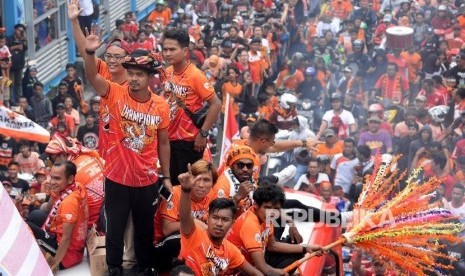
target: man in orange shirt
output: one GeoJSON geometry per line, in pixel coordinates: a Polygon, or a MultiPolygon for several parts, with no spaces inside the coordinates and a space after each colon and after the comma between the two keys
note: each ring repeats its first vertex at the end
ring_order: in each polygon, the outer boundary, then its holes
{"type": "Polygon", "coordinates": [[[52,133],[56,132],[58,127],[58,123],[64,122],[66,126],[66,130],[64,134],[64,136],[76,137],[76,129],[74,119],[69,115],[65,113],[65,106],[63,103],[59,103],[56,107],[56,110],[57,116],[53,117],[50,122],[52,133]]]}
{"type": "Polygon", "coordinates": [[[272,183],[260,186],[253,194],[254,205],[249,210],[238,218],[235,222],[227,236],[228,240],[239,248],[246,259],[265,275],[287,275],[287,273],[282,269],[291,264],[308,252],[317,252],[321,256],[323,252],[319,246],[300,244],[289,244],[276,241],[274,235],[274,224],[279,221],[279,214],[281,207],[285,201],[285,195],[283,189],[272,183]]]}
{"type": "Polygon", "coordinates": [[[230,242],[224,238],[233,224],[236,211],[236,207],[233,201],[226,199],[215,199],[209,205],[207,225],[207,229],[203,229],[196,224],[191,213],[191,193],[196,180],[201,176],[193,177],[190,164],[187,173],[180,174],[179,181],[181,184],[181,195],[179,209],[181,241],[181,252],[179,257],[184,260],[189,267],[193,269],[196,275],[208,276],[213,275],[231,275],[226,272],[233,270],[239,270],[246,275],[263,275],[247,261],[238,249],[230,242]]]}
{"type": "Polygon", "coordinates": [[[204,73],[192,63],[186,59],[189,51],[189,36],[186,30],[170,29],[164,33],[163,50],[163,55],[166,62],[170,64],[166,71],[166,78],[164,91],[164,95],[170,107],[170,114],[169,137],[171,149],[171,163],[170,167],[171,179],[172,183],[178,183],[177,175],[187,171],[187,164],[192,163],[202,158],[205,148],[209,131],[217,120],[221,107],[221,103],[216,95],[213,87],[208,81],[204,73]],[[191,116],[186,113],[186,109],[191,113],[195,113],[202,109],[206,102],[209,107],[202,125],[195,125],[191,116]]]}
{"type": "MultiPolygon", "coordinates": [[[[173,268],[173,260],[178,257],[180,250],[180,237],[179,233],[180,227],[179,209],[181,196],[181,186],[177,185],[173,189],[171,200],[162,200],[154,218],[154,229],[155,227],[154,243],[155,247],[153,260],[155,268],[158,273],[166,272],[173,268]]],[[[200,160],[191,165],[191,171],[196,180],[192,188],[191,199],[191,211],[192,215],[197,221],[206,222],[207,215],[210,202],[215,198],[212,192],[212,186],[217,182],[218,176],[216,169],[212,164],[204,160],[200,160]]]]}
{"type": "Polygon", "coordinates": [[[107,263],[111,275],[122,275],[123,236],[129,213],[133,215],[135,253],[140,271],[148,276],[152,274],[150,260],[152,248],[153,228],[152,222],[154,214],[153,202],[156,198],[156,184],[159,179],[157,163],[160,162],[160,169],[163,175],[162,182],[167,189],[171,190],[171,184],[169,174],[169,167],[170,149],[168,136],[169,116],[169,108],[164,99],[148,90],[148,83],[153,74],[164,75],[159,56],[142,50],[135,51],[130,56],[126,56],[122,65],[127,69],[128,81],[128,86],[123,86],[109,81],[97,73],[97,62],[94,56],[101,43],[95,27],[87,37],[84,59],[86,75],[89,81],[100,96],[106,99],[110,118],[108,142],[105,158],[104,174],[106,178],[105,185],[105,207],[107,218],[107,233],[106,238],[107,256],[107,263]]]}
{"type": "Polygon", "coordinates": [[[249,68],[251,75],[253,84],[261,84],[264,78],[264,74],[266,74],[265,70],[269,68],[269,64],[267,63],[266,58],[261,50],[262,40],[259,38],[253,38],[250,42],[249,46],[250,50],[248,53],[249,55],[249,68]]]}
{"type": "Polygon", "coordinates": [[[335,155],[343,152],[344,146],[343,141],[339,140],[339,139],[335,132],[332,128],[329,128],[324,131],[323,135],[325,143],[316,145],[315,150],[312,155],[315,159],[316,158],[321,155],[326,155],[332,160],[335,155]]]}
{"type": "Polygon", "coordinates": [[[410,93],[408,99],[411,103],[414,99],[414,97],[419,90],[420,86],[420,75],[423,65],[422,60],[420,55],[416,52],[414,47],[410,47],[408,50],[401,53],[401,57],[407,62],[407,68],[408,70],[407,75],[410,89],[410,93]]]}
{"type": "Polygon", "coordinates": [[[254,185],[253,172],[257,170],[260,165],[260,161],[258,155],[254,153],[252,149],[245,145],[241,145],[229,152],[226,164],[228,168],[221,174],[213,188],[213,194],[219,198],[230,198],[235,202],[238,207],[244,207],[243,211],[247,210],[251,203],[240,206],[240,203],[249,196],[249,193],[254,190],[254,185]]]}
{"type": "Polygon", "coordinates": [[[86,189],[80,184],[75,182],[75,177],[77,169],[75,165],[70,161],[56,162],[52,168],[50,174],[50,184],[52,195],[44,210],[49,213],[44,225],[42,227],[31,222],[28,223],[38,243],[42,250],[53,257],[47,259],[53,272],[59,269],[68,268],[81,262],[83,257],[87,231],[88,210],[87,205],[87,196],[86,189]]]}
{"type": "Polygon", "coordinates": [[[149,17],[148,17],[147,21],[152,23],[154,25],[159,22],[162,22],[163,26],[167,26],[170,22],[171,18],[171,10],[168,9],[170,8],[165,8],[166,4],[163,0],[159,0],[157,1],[156,2],[156,9],[150,13],[149,17]]]}

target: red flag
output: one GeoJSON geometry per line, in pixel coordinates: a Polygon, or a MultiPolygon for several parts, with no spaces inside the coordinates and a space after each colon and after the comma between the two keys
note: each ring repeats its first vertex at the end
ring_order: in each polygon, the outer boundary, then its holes
{"type": "Polygon", "coordinates": [[[230,96],[231,95],[227,94],[226,99],[227,104],[226,104],[224,120],[223,129],[223,136],[221,153],[220,166],[220,171],[224,164],[226,155],[233,142],[233,138],[239,136],[239,129],[237,121],[235,115],[233,111],[232,103],[230,100],[230,96]]]}

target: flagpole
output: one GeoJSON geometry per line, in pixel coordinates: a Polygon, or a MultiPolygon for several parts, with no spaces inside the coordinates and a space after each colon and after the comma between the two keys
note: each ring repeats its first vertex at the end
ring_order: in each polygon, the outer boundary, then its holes
{"type": "Polygon", "coordinates": [[[227,125],[229,110],[229,103],[230,97],[229,93],[225,92],[227,93],[226,98],[225,109],[223,125],[222,145],[221,149],[220,162],[219,164],[222,164],[224,157],[224,149],[226,133],[227,125]]]}

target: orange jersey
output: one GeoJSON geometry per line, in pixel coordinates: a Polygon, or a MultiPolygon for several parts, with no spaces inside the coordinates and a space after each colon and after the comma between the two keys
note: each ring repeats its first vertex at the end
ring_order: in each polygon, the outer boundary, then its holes
{"type": "MultiPolygon", "coordinates": [[[[238,191],[240,186],[240,182],[234,175],[231,169],[227,168],[220,176],[217,181],[213,187],[212,192],[213,196],[220,198],[232,198],[236,195],[238,191]]],[[[249,197],[244,198],[240,200],[240,201],[237,205],[238,213],[237,211],[236,217],[240,216],[243,213],[248,210],[253,203],[252,199],[249,197]]],[[[252,178],[252,184],[257,183],[252,178]]]]}
{"type": "Polygon", "coordinates": [[[262,75],[264,71],[264,70],[268,68],[268,64],[265,59],[264,54],[263,56],[262,52],[252,53],[252,51],[249,51],[249,68],[251,76],[253,83],[260,84],[261,84],[262,80],[262,75]]]}
{"type": "Polygon", "coordinates": [[[422,62],[421,57],[418,53],[411,54],[407,52],[402,52],[401,55],[407,62],[408,74],[408,80],[409,82],[413,82],[417,79],[418,75],[418,72],[420,72],[423,66],[422,62]]]}
{"type": "Polygon", "coordinates": [[[268,245],[269,240],[274,236],[274,228],[272,222],[268,225],[263,222],[261,223],[255,213],[255,208],[252,207],[239,217],[234,223],[227,236],[227,239],[239,249],[249,263],[253,264],[251,257],[251,253],[256,252],[264,252],[268,245]]]}
{"type": "MultiPolygon", "coordinates": [[[[154,234],[155,242],[159,242],[164,238],[162,230],[163,225],[162,220],[164,219],[175,222],[179,222],[179,209],[181,194],[181,186],[177,186],[173,187],[173,193],[170,201],[162,200],[154,218],[154,227],[155,229],[154,234]]],[[[211,191],[202,201],[198,202],[191,198],[191,212],[194,218],[206,222],[207,217],[209,205],[212,200],[215,199],[211,191]]]]}
{"type": "Polygon", "coordinates": [[[316,157],[320,155],[328,155],[332,159],[336,154],[341,153],[343,152],[343,148],[344,144],[343,141],[338,140],[335,144],[334,144],[332,148],[328,148],[325,143],[316,145],[315,148],[314,157],[316,157]]]}
{"type": "Polygon", "coordinates": [[[93,224],[98,224],[100,216],[100,212],[104,201],[104,191],[103,160],[96,154],[81,154],[71,161],[77,166],[77,173],[75,177],[75,181],[82,184],[88,191],[87,196],[88,212],[89,216],[88,223],[88,228],[92,228],[93,224]]]}
{"type": "MultiPolygon", "coordinates": [[[[248,141],[245,139],[239,139],[237,140],[233,140],[233,142],[221,164],[219,165],[218,174],[221,175],[227,168],[226,164],[226,160],[227,160],[229,155],[233,153],[237,146],[248,146],[248,141]]],[[[260,175],[260,165],[255,165],[253,169],[253,173],[252,177],[256,183],[257,180],[260,175]]],[[[258,154],[257,153],[255,160],[253,160],[254,165],[255,164],[260,164],[260,158],[258,154]]],[[[255,152],[252,148],[251,151],[255,153],[255,152]]],[[[214,190],[215,188],[216,184],[213,188],[214,190]]]]}
{"type": "Polygon", "coordinates": [[[228,168],[220,175],[212,190],[213,195],[217,197],[218,198],[232,198],[237,192],[241,183],[238,180],[233,174],[232,169],[228,168]]]}
{"type": "Polygon", "coordinates": [[[113,181],[124,185],[136,187],[147,186],[156,182],[158,178],[157,161],[158,163],[158,142],[157,135],[159,130],[167,130],[169,125],[169,107],[163,98],[152,93],[151,98],[147,101],[142,103],[137,101],[130,96],[128,87],[109,82],[109,91],[105,98],[107,103],[109,120],[109,132],[107,146],[105,154],[105,168],[104,172],[105,176],[113,181]]]}
{"type": "Polygon", "coordinates": [[[208,81],[204,73],[193,64],[189,63],[181,73],[173,73],[173,67],[171,66],[167,68],[166,73],[167,74],[166,79],[171,83],[171,87],[167,87],[165,95],[170,106],[170,114],[169,135],[170,140],[179,140],[194,141],[199,131],[194,125],[189,117],[179,105],[174,97],[171,93],[175,93],[177,98],[183,102],[190,111],[194,113],[202,108],[204,101],[208,101],[216,95],[213,87],[208,81]]]}
{"type": "Polygon", "coordinates": [[[171,13],[169,12],[165,9],[161,12],[155,9],[149,16],[147,20],[148,21],[154,23],[160,22],[164,25],[167,26],[169,23],[171,19],[171,13]]]}
{"type": "Polygon", "coordinates": [[[227,82],[223,84],[222,89],[222,96],[223,100],[222,113],[226,112],[225,111],[225,107],[226,101],[227,92],[230,96],[230,100],[232,103],[234,115],[237,115],[239,112],[239,106],[235,99],[239,97],[239,96],[242,92],[242,87],[243,86],[238,83],[235,85],[233,85],[229,82],[227,82]]]}
{"type": "Polygon", "coordinates": [[[304,77],[303,73],[299,70],[295,70],[295,71],[291,76],[288,69],[284,69],[286,70],[281,71],[278,76],[276,82],[276,86],[279,88],[283,86],[293,91],[296,91],[299,85],[304,81],[304,77]]]}
{"type": "MultiPolygon", "coordinates": [[[[106,150],[106,146],[108,141],[107,135],[108,137],[109,120],[108,107],[106,103],[106,99],[101,97],[99,115],[100,118],[99,123],[99,141],[98,150],[100,157],[105,158],[104,154],[106,150]]],[[[112,81],[112,76],[108,69],[107,65],[102,59],[98,59],[97,63],[97,67],[98,73],[108,81],[112,81]]],[[[119,85],[127,85],[127,79],[122,83],[119,85]]]]}
{"type": "MultiPolygon", "coordinates": [[[[50,227],[50,232],[56,235],[57,243],[60,244],[63,236],[63,223],[75,224],[71,238],[71,242],[61,263],[65,268],[70,267],[81,262],[82,261],[87,233],[88,212],[87,201],[87,195],[85,187],[78,183],[77,182],[71,193],[63,199],[57,210],[56,216],[52,219],[50,227]]],[[[52,196],[56,201],[60,196],[56,194],[52,194],[52,196]]]]}
{"type": "Polygon", "coordinates": [[[237,247],[227,240],[223,239],[221,246],[218,247],[213,244],[209,237],[207,231],[197,226],[196,225],[193,231],[189,236],[181,235],[181,251],[178,259],[184,259],[186,263],[194,272],[198,276],[217,276],[228,275],[227,270],[239,270],[246,264],[245,259],[237,247]]]}

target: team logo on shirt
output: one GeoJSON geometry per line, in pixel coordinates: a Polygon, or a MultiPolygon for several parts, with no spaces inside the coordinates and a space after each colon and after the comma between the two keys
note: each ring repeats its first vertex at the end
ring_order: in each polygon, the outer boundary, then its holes
{"type": "Polygon", "coordinates": [[[156,131],[158,126],[161,122],[160,116],[152,115],[136,111],[132,109],[125,104],[121,112],[121,113],[122,120],[120,124],[121,129],[125,137],[122,141],[123,146],[141,155],[141,153],[145,146],[151,144],[156,138],[156,131]]]}
{"type": "Polygon", "coordinates": [[[66,221],[67,219],[68,221],[72,219],[73,215],[71,214],[65,214],[66,221]]]}
{"type": "Polygon", "coordinates": [[[215,252],[211,245],[207,248],[206,257],[207,263],[203,264],[202,264],[201,268],[202,272],[202,275],[214,276],[215,275],[220,275],[220,273],[225,272],[228,268],[230,262],[229,259],[216,256],[215,252]]]}
{"type": "Polygon", "coordinates": [[[171,210],[174,206],[173,202],[171,201],[169,201],[167,205],[167,210],[171,210]]]}
{"type": "Polygon", "coordinates": [[[106,104],[102,106],[102,108],[101,119],[103,123],[103,130],[105,131],[109,131],[110,118],[110,114],[108,106],[106,104]]]}

